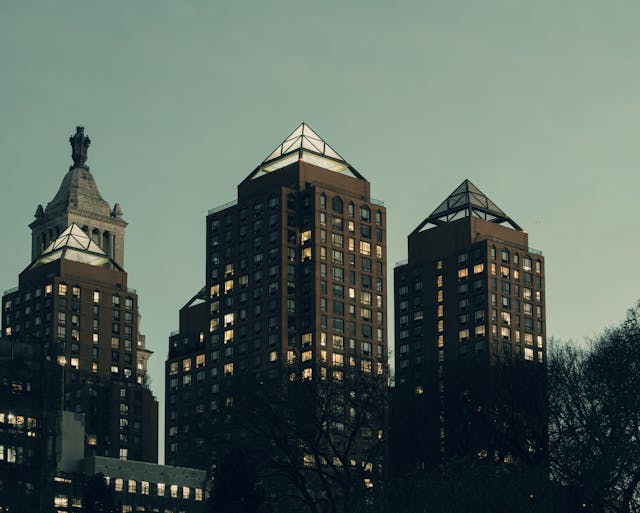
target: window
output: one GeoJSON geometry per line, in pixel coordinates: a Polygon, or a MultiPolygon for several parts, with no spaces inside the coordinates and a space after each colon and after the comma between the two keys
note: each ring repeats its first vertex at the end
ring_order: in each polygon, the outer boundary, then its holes
{"type": "Polygon", "coordinates": [[[337,196],[336,196],[332,198],[332,209],[334,212],[342,214],[343,210],[343,202],[341,198],[337,196]]]}
{"type": "Polygon", "coordinates": [[[362,206],[360,209],[361,220],[368,222],[370,222],[371,217],[370,214],[370,209],[366,206],[362,206]]]}
{"type": "Polygon", "coordinates": [[[133,494],[137,493],[136,492],[136,481],[134,480],[128,480],[128,493],[133,494]]]}

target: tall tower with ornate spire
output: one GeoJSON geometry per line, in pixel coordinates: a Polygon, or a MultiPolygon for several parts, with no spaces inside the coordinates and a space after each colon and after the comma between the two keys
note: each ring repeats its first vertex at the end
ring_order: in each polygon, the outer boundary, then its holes
{"type": "Polygon", "coordinates": [[[78,126],[73,136],[69,139],[72,149],[72,157],[73,163],[64,177],[57,193],[44,209],[41,204],[36,208],[35,219],[29,226],[32,231],[32,260],[38,257],[49,244],[54,240],[73,222],[77,223],[119,266],[124,267],[124,237],[127,224],[122,217],[122,211],[118,202],[111,208],[108,202],[103,199],[88,166],[86,165],[88,149],[91,142],[89,138],[84,132],[84,127],[78,126]]]}

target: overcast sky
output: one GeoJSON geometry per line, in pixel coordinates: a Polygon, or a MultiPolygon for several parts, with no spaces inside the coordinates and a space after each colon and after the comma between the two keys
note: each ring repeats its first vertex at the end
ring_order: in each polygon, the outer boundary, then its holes
{"type": "Polygon", "coordinates": [[[389,265],[406,257],[406,235],[467,177],[530,233],[530,244],[545,253],[547,270],[547,325],[550,336],[581,341],[620,319],[639,296],[640,237],[638,200],[640,152],[640,3],[636,0],[494,0],[390,2],[367,1],[277,2],[215,1],[112,1],[0,2],[0,290],[12,288],[31,257],[29,224],[38,204],[51,201],[71,161],[68,137],[82,124],[92,141],[88,163],[105,200],[121,204],[128,225],[124,258],[130,285],[138,290],[149,347],[155,352],[150,365],[153,388],[164,411],[163,372],[169,332],[178,328],[178,310],[203,284],[206,210],[235,198],[237,184],[304,119],[372,183],[372,194],[388,206],[389,265]]]}

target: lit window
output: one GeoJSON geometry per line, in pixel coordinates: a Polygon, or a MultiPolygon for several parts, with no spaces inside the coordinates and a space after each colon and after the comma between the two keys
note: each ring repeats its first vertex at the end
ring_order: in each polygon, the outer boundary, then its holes
{"type": "Polygon", "coordinates": [[[367,256],[371,255],[371,243],[364,241],[360,241],[359,245],[361,254],[367,256]]]}
{"type": "Polygon", "coordinates": [[[475,274],[479,274],[483,272],[484,270],[484,263],[477,263],[479,264],[475,264],[473,268],[473,273],[475,274]]]}
{"type": "Polygon", "coordinates": [[[185,372],[189,372],[191,369],[191,358],[186,358],[184,359],[183,360],[183,371],[185,372]]]}
{"type": "Polygon", "coordinates": [[[182,498],[186,500],[187,499],[189,499],[190,495],[190,487],[186,486],[183,486],[182,489],[182,498]]]}
{"type": "Polygon", "coordinates": [[[200,354],[196,356],[196,368],[204,367],[205,365],[205,354],[200,354]]]}
{"type": "Polygon", "coordinates": [[[137,493],[136,492],[136,481],[134,480],[128,480],[128,493],[133,494],[137,493]]]}
{"type": "Polygon", "coordinates": [[[157,495],[160,496],[164,496],[165,494],[165,484],[163,483],[158,483],[157,486],[157,495]]]}
{"type": "Polygon", "coordinates": [[[304,244],[311,239],[312,234],[311,230],[306,230],[301,233],[301,244],[304,244]]]}
{"type": "Polygon", "coordinates": [[[227,376],[232,376],[233,374],[233,363],[228,363],[224,365],[224,375],[227,376]]]}
{"type": "Polygon", "coordinates": [[[227,280],[224,282],[224,286],[225,294],[232,292],[233,288],[233,280],[227,280]]]}
{"type": "Polygon", "coordinates": [[[485,335],[485,325],[483,324],[481,325],[475,326],[475,335],[479,337],[485,335]]]}
{"type": "Polygon", "coordinates": [[[170,494],[171,498],[178,498],[178,486],[176,485],[170,485],[170,494]]]}
{"type": "Polygon", "coordinates": [[[121,478],[116,478],[114,481],[114,483],[115,491],[119,491],[119,492],[123,491],[123,479],[121,478]]]}
{"type": "Polygon", "coordinates": [[[305,379],[312,379],[312,370],[311,368],[307,368],[302,370],[302,378],[305,379]]]}
{"type": "Polygon", "coordinates": [[[195,488],[195,500],[198,501],[203,501],[203,489],[201,488],[195,488]]]}
{"type": "Polygon", "coordinates": [[[61,282],[58,286],[58,295],[63,296],[65,296],[67,293],[67,285],[62,283],[61,282]]]}
{"type": "Polygon", "coordinates": [[[534,357],[534,353],[533,349],[529,348],[525,348],[524,351],[524,356],[525,360],[532,361],[533,361],[534,357]]]}
{"type": "Polygon", "coordinates": [[[458,270],[458,279],[463,279],[467,277],[468,277],[469,273],[468,268],[463,268],[458,270]]]}
{"type": "Polygon", "coordinates": [[[465,341],[469,339],[469,329],[461,329],[463,330],[459,330],[459,340],[460,342],[465,341]]]}
{"type": "Polygon", "coordinates": [[[143,495],[149,495],[149,482],[145,481],[141,481],[141,488],[140,493],[143,495]]]}

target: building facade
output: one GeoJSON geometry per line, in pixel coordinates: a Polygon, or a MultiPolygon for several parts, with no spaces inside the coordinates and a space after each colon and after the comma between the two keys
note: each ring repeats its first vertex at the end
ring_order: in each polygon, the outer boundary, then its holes
{"type": "Polygon", "coordinates": [[[544,257],[529,246],[527,233],[470,181],[466,180],[408,236],[408,261],[395,267],[395,382],[392,422],[392,463],[397,472],[405,472],[436,465],[441,461],[469,455],[508,462],[519,456],[542,458],[546,448],[546,419],[544,395],[544,368],[546,356],[544,257]]]}
{"type": "Polygon", "coordinates": [[[341,380],[348,375],[387,375],[386,299],[386,211],[382,204],[371,199],[369,182],[303,122],[238,187],[237,201],[209,211],[207,222],[206,286],[180,311],[180,330],[171,336],[166,371],[166,460],[172,465],[194,465],[209,469],[219,456],[220,442],[212,433],[217,429],[225,430],[225,423],[233,408],[234,384],[247,376],[273,390],[294,379],[341,380]]]}
{"type": "MultiPolygon", "coordinates": [[[[120,219],[119,207],[111,210],[100,194],[85,162],[89,141],[80,127],[71,141],[74,163],[46,211],[39,207],[33,224],[34,258],[20,275],[18,287],[5,293],[2,299],[2,369],[5,397],[0,405],[0,423],[6,436],[0,452],[0,482],[15,480],[35,466],[41,470],[35,483],[32,478],[20,480],[25,493],[43,497],[53,475],[60,471],[61,456],[71,437],[82,436],[78,454],[157,462],[157,402],[147,385],[146,364],[150,354],[139,331],[138,297],[135,291],[128,287],[128,277],[122,266],[125,222],[120,219]],[[78,430],[65,412],[75,414],[83,429],[78,430]],[[98,233],[98,226],[109,226],[110,234],[98,233]],[[81,227],[73,219],[83,222],[81,227]]],[[[17,489],[0,488],[0,502],[16,497],[17,489]]]]}

